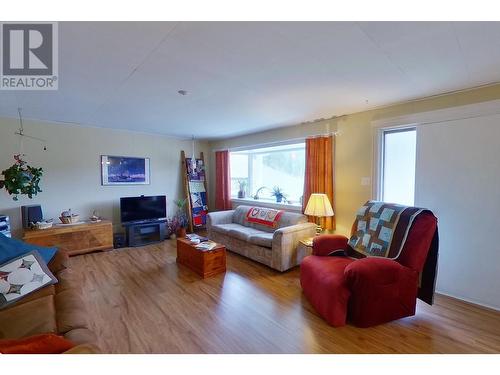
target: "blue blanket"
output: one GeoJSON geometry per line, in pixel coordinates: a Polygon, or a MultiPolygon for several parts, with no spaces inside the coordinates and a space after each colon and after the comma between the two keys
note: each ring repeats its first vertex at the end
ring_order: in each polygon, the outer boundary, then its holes
{"type": "Polygon", "coordinates": [[[57,248],[53,247],[45,247],[29,244],[19,240],[12,238],[7,237],[0,233],[0,265],[5,263],[12,259],[32,251],[37,250],[41,256],[44,261],[48,264],[52,259],[57,251],[57,248]]]}

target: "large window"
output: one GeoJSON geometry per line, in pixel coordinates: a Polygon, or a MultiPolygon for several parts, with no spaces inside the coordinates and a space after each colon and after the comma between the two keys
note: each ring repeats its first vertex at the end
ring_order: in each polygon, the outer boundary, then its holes
{"type": "Polygon", "coordinates": [[[240,184],[244,186],[245,197],[252,199],[257,193],[260,200],[271,201],[276,202],[276,197],[272,196],[273,189],[278,188],[282,191],[285,196],[283,203],[295,204],[299,204],[303,194],[305,161],[305,143],[293,144],[239,151],[230,153],[231,177],[232,182],[231,191],[232,198],[237,198],[240,190],[240,184]]]}
{"type": "Polygon", "coordinates": [[[416,145],[416,128],[404,128],[406,129],[388,130],[383,132],[382,156],[381,191],[381,197],[384,202],[396,203],[410,206],[414,205],[415,183],[416,145]]]}

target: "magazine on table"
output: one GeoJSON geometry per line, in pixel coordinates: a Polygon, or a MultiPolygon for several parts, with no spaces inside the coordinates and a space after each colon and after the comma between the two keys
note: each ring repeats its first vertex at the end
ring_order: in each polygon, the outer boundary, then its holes
{"type": "Polygon", "coordinates": [[[201,236],[193,233],[194,234],[187,234],[186,237],[192,244],[197,244],[203,242],[208,241],[208,237],[201,236]]]}
{"type": "Polygon", "coordinates": [[[195,245],[196,250],[197,249],[203,251],[209,251],[214,249],[217,245],[215,242],[208,240],[195,245]]]}

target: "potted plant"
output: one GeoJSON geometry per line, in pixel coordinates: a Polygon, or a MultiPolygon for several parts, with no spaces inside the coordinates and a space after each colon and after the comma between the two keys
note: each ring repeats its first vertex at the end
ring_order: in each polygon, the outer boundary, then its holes
{"type": "Polygon", "coordinates": [[[265,189],[267,189],[267,187],[265,186],[263,186],[258,189],[253,197],[254,200],[258,200],[259,199],[259,195],[261,192],[262,191],[265,189]]]}
{"type": "Polygon", "coordinates": [[[275,197],[277,203],[280,203],[284,200],[282,199],[286,199],[286,195],[284,194],[282,189],[278,186],[274,186],[271,195],[275,197]]]}
{"type": "Polygon", "coordinates": [[[11,167],[1,172],[5,179],[0,181],[0,188],[4,188],[11,195],[13,195],[13,200],[18,201],[18,195],[26,195],[31,199],[40,192],[42,191],[39,186],[40,180],[43,174],[43,169],[30,166],[22,159],[20,154],[17,155],[14,155],[15,162],[11,167]]]}
{"type": "Polygon", "coordinates": [[[245,180],[238,180],[239,189],[238,194],[238,198],[245,198],[246,192],[247,181],[245,180]]]}
{"type": "Polygon", "coordinates": [[[174,202],[177,207],[177,210],[173,218],[175,228],[176,238],[182,238],[186,236],[186,229],[189,224],[189,220],[186,211],[186,205],[187,199],[178,199],[174,201],[174,202]]]}
{"type": "Polygon", "coordinates": [[[176,217],[172,217],[167,219],[167,224],[166,222],[168,232],[167,235],[168,239],[169,238],[174,234],[176,234],[177,230],[179,229],[179,225],[178,221],[176,217]]]}

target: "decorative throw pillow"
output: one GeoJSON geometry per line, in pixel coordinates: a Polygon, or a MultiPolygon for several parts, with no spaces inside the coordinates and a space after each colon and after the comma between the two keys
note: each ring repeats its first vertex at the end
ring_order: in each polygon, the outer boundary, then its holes
{"type": "Polygon", "coordinates": [[[0,233],[0,264],[19,256],[27,253],[31,251],[37,250],[47,265],[51,261],[58,249],[54,247],[45,247],[29,244],[19,240],[12,238],[7,237],[0,233]]]}
{"type": "Polygon", "coordinates": [[[4,264],[0,265],[0,309],[1,309],[19,300],[25,296],[39,289],[57,282],[57,280],[49,270],[47,266],[36,250],[31,252],[11,260],[4,264]]]}
{"type": "Polygon", "coordinates": [[[246,220],[249,222],[256,223],[270,227],[274,228],[277,227],[280,218],[283,213],[283,210],[278,210],[267,208],[253,207],[248,210],[246,217],[246,220]]]}
{"type": "Polygon", "coordinates": [[[0,340],[0,353],[5,354],[59,354],[71,349],[75,346],[75,344],[61,336],[51,333],[46,334],[42,334],[19,339],[12,339],[0,340]]]}

